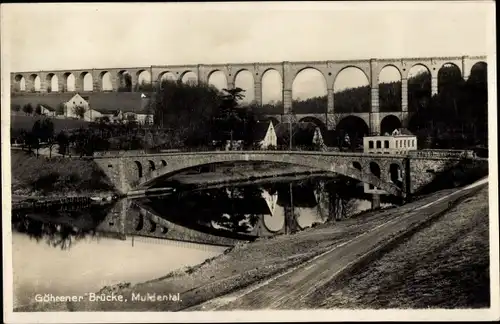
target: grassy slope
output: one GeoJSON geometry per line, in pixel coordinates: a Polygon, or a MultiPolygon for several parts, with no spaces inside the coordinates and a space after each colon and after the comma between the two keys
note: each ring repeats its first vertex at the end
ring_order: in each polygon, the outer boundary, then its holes
{"type": "Polygon", "coordinates": [[[49,158],[40,156],[28,155],[27,152],[11,150],[12,182],[12,195],[64,195],[96,193],[112,192],[113,188],[109,180],[93,161],[80,159],[74,159],[58,157],[49,158]]]}
{"type": "Polygon", "coordinates": [[[484,188],[476,195],[467,199],[456,206],[431,226],[415,234],[406,241],[352,277],[340,287],[335,285],[325,287],[314,297],[322,303],[311,302],[310,307],[319,308],[474,308],[489,307],[489,271],[488,188],[484,188]]]}

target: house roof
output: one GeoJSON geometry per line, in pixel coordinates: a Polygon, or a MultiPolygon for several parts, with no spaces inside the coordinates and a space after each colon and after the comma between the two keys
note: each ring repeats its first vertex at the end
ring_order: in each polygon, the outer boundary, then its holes
{"type": "Polygon", "coordinates": [[[253,138],[255,141],[259,141],[264,139],[267,133],[270,126],[270,122],[258,122],[255,126],[253,132],[253,138]]]}
{"type": "Polygon", "coordinates": [[[55,108],[52,107],[48,105],[42,104],[40,104],[41,106],[50,111],[55,111],[55,108]]]}
{"type": "Polygon", "coordinates": [[[125,113],[132,112],[139,114],[146,113],[149,103],[150,97],[147,93],[145,98],[141,98],[141,92],[106,92],[102,93],[89,94],[89,103],[91,108],[102,113],[110,113],[119,110],[125,113]]]}

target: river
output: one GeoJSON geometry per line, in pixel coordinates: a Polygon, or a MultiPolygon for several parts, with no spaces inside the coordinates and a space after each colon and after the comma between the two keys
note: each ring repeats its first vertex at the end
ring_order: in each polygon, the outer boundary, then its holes
{"type": "MultiPolygon", "coordinates": [[[[371,201],[363,193],[358,183],[341,178],[332,179],[311,177],[298,181],[278,181],[242,186],[232,186],[201,190],[180,190],[173,194],[157,197],[141,197],[123,200],[108,206],[96,206],[87,209],[13,212],[12,216],[14,307],[32,303],[36,294],[77,295],[97,291],[103,287],[123,282],[138,283],[161,277],[173,271],[186,269],[218,255],[239,242],[248,242],[258,238],[291,233],[329,221],[338,221],[371,208],[371,201]]],[[[381,207],[392,205],[386,201],[381,207]]]]}

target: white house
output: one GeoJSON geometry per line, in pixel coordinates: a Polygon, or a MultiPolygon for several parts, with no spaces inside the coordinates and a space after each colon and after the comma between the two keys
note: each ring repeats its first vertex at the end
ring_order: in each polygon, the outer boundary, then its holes
{"type": "Polygon", "coordinates": [[[256,124],[254,132],[254,142],[262,149],[266,149],[270,147],[277,147],[277,138],[274,126],[273,126],[272,122],[260,122],[256,124]]]}
{"type": "Polygon", "coordinates": [[[411,151],[417,150],[417,137],[407,130],[405,129],[395,129],[391,135],[371,136],[367,136],[363,138],[363,149],[365,153],[390,154],[407,154],[411,151]]]}
{"type": "Polygon", "coordinates": [[[64,102],[64,115],[68,118],[80,118],[76,112],[76,108],[78,107],[82,107],[85,111],[89,110],[90,106],[88,101],[88,97],[83,97],[79,94],[78,93],[68,100],[69,101],[64,102]]]}

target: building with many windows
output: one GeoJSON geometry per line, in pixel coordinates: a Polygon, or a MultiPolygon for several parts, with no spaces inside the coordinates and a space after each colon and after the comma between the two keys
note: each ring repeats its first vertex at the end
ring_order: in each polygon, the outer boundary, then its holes
{"type": "Polygon", "coordinates": [[[363,151],[366,153],[391,154],[408,154],[410,151],[417,150],[417,137],[405,129],[395,129],[391,135],[387,136],[368,136],[363,138],[363,151]]]}
{"type": "MultiPolygon", "coordinates": [[[[406,129],[395,129],[391,135],[379,136],[368,136],[363,138],[363,150],[365,153],[386,154],[400,154],[405,155],[417,150],[417,137],[406,129]]],[[[397,185],[401,185],[403,181],[403,173],[401,169],[391,168],[389,178],[397,185]]],[[[364,192],[372,194],[385,194],[385,191],[378,189],[378,188],[368,184],[364,184],[364,192]]],[[[380,169],[377,170],[377,166],[373,166],[374,170],[371,170],[373,174],[380,176],[380,169]]]]}

